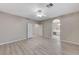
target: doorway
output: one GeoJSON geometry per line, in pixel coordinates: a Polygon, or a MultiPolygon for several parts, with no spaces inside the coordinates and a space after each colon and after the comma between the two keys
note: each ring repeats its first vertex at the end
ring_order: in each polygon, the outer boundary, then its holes
{"type": "Polygon", "coordinates": [[[58,19],[54,19],[52,22],[52,30],[53,34],[52,32],[52,38],[55,39],[60,40],[60,20],[58,19]]]}

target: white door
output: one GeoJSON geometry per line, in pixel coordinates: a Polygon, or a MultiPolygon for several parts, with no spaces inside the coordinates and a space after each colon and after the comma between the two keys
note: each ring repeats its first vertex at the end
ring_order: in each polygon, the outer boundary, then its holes
{"type": "Polygon", "coordinates": [[[32,24],[31,23],[28,23],[28,38],[32,38],[33,36],[33,32],[32,29],[33,31],[32,24]]]}

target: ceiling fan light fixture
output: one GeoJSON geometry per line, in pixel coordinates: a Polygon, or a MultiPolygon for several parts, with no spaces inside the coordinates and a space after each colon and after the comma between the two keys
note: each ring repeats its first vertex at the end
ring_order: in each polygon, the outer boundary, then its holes
{"type": "Polygon", "coordinates": [[[38,17],[42,17],[42,15],[40,14],[35,15],[38,17]]]}
{"type": "Polygon", "coordinates": [[[41,9],[37,10],[36,15],[36,16],[42,18],[40,17],[46,16],[41,9]]]}
{"type": "Polygon", "coordinates": [[[45,17],[46,15],[42,13],[37,13],[36,16],[42,18],[40,17],[45,17]]]}

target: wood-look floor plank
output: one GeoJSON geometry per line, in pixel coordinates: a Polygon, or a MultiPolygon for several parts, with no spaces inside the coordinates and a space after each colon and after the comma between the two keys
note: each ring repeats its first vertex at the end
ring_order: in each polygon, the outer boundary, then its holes
{"type": "Polygon", "coordinates": [[[77,45],[70,43],[62,42],[62,54],[67,55],[79,55],[79,45],[77,45]]]}
{"type": "Polygon", "coordinates": [[[43,38],[41,37],[35,37],[31,39],[28,39],[27,41],[27,39],[16,42],[8,44],[1,45],[0,48],[0,55],[54,55],[61,54],[60,47],[60,46],[56,40],[43,38]]]}

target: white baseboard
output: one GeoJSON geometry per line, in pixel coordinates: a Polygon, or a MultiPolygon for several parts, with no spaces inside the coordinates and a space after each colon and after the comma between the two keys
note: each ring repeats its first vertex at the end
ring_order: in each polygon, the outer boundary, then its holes
{"type": "Polygon", "coordinates": [[[3,43],[0,44],[1,45],[13,43],[19,41],[27,39],[32,39],[32,37],[28,38],[27,38],[15,40],[3,43]]]}
{"type": "Polygon", "coordinates": [[[7,42],[3,43],[0,44],[1,45],[13,43],[18,41],[25,40],[25,37],[24,39],[20,39],[7,42]]]}
{"type": "Polygon", "coordinates": [[[79,45],[79,43],[77,42],[70,41],[64,40],[60,40],[63,42],[70,43],[75,45],[79,45]]]}

